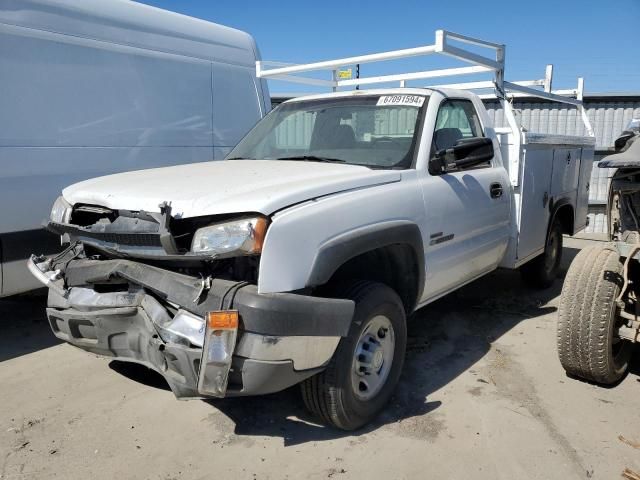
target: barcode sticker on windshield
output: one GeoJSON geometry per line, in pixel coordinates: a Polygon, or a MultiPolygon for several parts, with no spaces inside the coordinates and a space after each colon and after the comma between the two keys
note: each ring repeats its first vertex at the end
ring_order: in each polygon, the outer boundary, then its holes
{"type": "Polygon", "coordinates": [[[411,106],[420,107],[423,105],[425,98],[424,96],[414,95],[407,95],[402,94],[398,95],[389,95],[381,96],[377,102],[377,106],[411,106]]]}

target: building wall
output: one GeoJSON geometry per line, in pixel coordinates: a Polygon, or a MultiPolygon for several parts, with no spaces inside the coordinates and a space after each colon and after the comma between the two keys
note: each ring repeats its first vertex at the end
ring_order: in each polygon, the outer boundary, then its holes
{"type": "MultiPolygon", "coordinates": [[[[640,96],[614,97],[611,101],[605,98],[585,99],[585,104],[590,121],[596,135],[596,149],[601,150],[613,147],[613,142],[632,118],[640,116],[640,96]]],[[[515,101],[514,107],[522,126],[530,131],[540,133],[550,133],[570,135],[585,135],[583,123],[578,117],[576,108],[570,105],[547,102],[529,102],[515,101]]],[[[491,118],[496,126],[506,126],[502,109],[497,101],[487,101],[485,104],[491,118]]]]}
{"type": "MultiPolygon", "coordinates": [[[[601,169],[597,167],[598,161],[611,152],[615,140],[632,118],[640,118],[640,96],[630,96],[601,97],[585,98],[585,104],[590,121],[596,135],[596,151],[590,184],[590,196],[589,225],[584,233],[606,233],[607,225],[605,211],[608,192],[608,179],[613,169],[601,169]]],[[[584,125],[578,116],[576,108],[569,105],[543,101],[514,101],[514,107],[517,117],[524,128],[533,132],[572,135],[585,135],[584,125]]],[[[490,116],[496,126],[506,126],[503,111],[497,101],[492,100],[484,102],[490,116]]]]}

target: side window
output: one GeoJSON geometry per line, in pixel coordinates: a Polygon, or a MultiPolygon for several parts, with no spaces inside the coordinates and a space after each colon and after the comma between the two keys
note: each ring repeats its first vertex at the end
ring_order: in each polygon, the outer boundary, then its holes
{"type": "Polygon", "coordinates": [[[433,139],[432,152],[453,147],[458,140],[467,138],[484,136],[478,116],[472,102],[468,100],[447,100],[442,103],[438,112],[433,139]]]}
{"type": "MultiPolygon", "coordinates": [[[[431,158],[435,160],[435,154],[437,151],[444,150],[454,147],[459,140],[477,137],[484,137],[481,124],[475,108],[472,102],[468,100],[456,99],[458,100],[446,100],[440,105],[436,120],[431,149],[431,158]]],[[[436,162],[435,167],[430,161],[429,166],[429,170],[432,175],[439,175],[443,172],[436,162]]],[[[490,160],[467,168],[481,168],[490,166],[490,160]]],[[[459,170],[455,167],[448,166],[446,171],[451,172],[459,170]]]]}

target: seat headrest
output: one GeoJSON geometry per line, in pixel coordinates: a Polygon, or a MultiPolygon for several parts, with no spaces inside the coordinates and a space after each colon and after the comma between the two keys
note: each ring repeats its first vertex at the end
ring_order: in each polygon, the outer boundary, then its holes
{"type": "Polygon", "coordinates": [[[453,147],[459,139],[463,138],[461,130],[457,128],[442,128],[434,131],[434,144],[437,150],[445,149],[453,147]]]}

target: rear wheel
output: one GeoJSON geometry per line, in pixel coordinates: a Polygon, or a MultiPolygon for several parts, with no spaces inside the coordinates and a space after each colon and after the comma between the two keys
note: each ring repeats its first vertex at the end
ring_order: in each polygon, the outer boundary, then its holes
{"type": "Polygon", "coordinates": [[[549,230],[544,252],[540,255],[522,266],[520,270],[523,280],[529,285],[538,288],[548,288],[553,284],[558,274],[562,256],[563,240],[561,223],[555,219],[549,230]]]}
{"type": "Polygon", "coordinates": [[[619,294],[622,283],[622,268],[617,251],[611,245],[586,247],[576,256],[569,269],[563,286],[558,314],[557,343],[560,362],[567,373],[596,383],[611,384],[620,380],[627,370],[632,351],[633,344],[618,337],[616,332],[621,323],[616,314],[616,299],[619,294]]]}
{"type": "Polygon", "coordinates": [[[338,296],[356,301],[354,317],[348,336],[342,338],[332,359],[324,371],[304,381],[301,385],[304,402],[309,410],[328,424],[344,430],[355,430],[372,420],[386,404],[391,396],[400,376],[406,348],[406,321],[404,309],[400,298],[391,288],[379,283],[361,281],[346,285],[338,296]]]}

